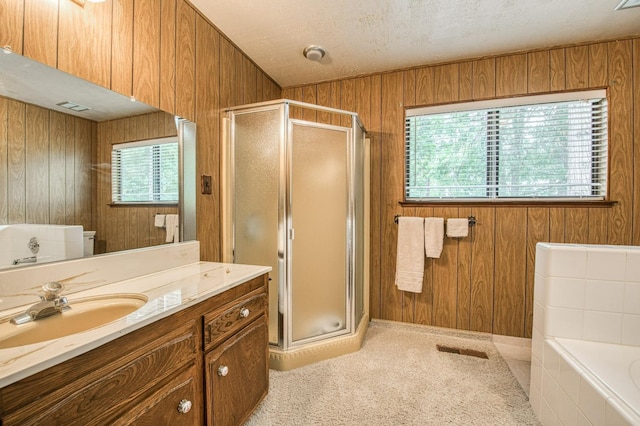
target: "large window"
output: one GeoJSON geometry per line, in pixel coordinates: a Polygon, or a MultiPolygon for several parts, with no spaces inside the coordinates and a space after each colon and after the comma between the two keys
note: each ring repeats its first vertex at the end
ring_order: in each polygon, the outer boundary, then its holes
{"type": "Polygon", "coordinates": [[[178,144],[176,138],[159,139],[113,145],[112,152],[112,202],[116,204],[135,203],[178,203],[178,189],[179,174],[178,169],[178,144]]]}
{"type": "Polygon", "coordinates": [[[506,200],[511,199],[571,200],[576,199],[602,200],[606,198],[607,182],[607,103],[604,90],[534,96],[412,109],[406,111],[405,168],[405,197],[407,201],[454,199],[506,200]]]}

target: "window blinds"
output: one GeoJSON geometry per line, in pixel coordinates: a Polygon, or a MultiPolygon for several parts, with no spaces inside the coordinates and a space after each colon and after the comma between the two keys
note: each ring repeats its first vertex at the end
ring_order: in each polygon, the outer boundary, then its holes
{"type": "Polygon", "coordinates": [[[178,202],[178,144],[174,138],[167,140],[157,140],[115,145],[112,150],[112,203],[171,203],[178,202]]]}
{"type": "Polygon", "coordinates": [[[607,186],[607,102],[603,91],[589,92],[591,97],[572,100],[559,100],[546,96],[535,96],[535,103],[526,103],[527,98],[516,98],[511,106],[507,100],[495,105],[482,102],[482,108],[474,109],[474,103],[455,105],[457,111],[445,111],[439,106],[434,113],[428,109],[407,112],[405,140],[405,187],[407,200],[434,199],[518,199],[522,198],[567,199],[605,199],[607,186]]]}

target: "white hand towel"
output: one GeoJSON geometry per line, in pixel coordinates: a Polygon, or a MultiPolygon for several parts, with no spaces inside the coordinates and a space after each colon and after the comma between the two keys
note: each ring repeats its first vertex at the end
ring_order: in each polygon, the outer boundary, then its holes
{"type": "Polygon", "coordinates": [[[161,228],[165,226],[165,215],[163,214],[156,214],[155,217],[154,226],[157,227],[161,228]]]}
{"type": "Polygon", "coordinates": [[[444,218],[425,218],[424,229],[425,237],[425,253],[427,257],[435,258],[439,258],[442,252],[444,235],[444,218]]]}
{"type": "Polygon", "coordinates": [[[398,217],[398,224],[397,256],[395,282],[399,290],[421,293],[423,280],[424,268],[424,219],[416,217],[398,217]]]}
{"type": "Polygon", "coordinates": [[[447,236],[455,238],[466,237],[468,234],[469,220],[466,218],[451,218],[447,220],[447,236]]]}
{"type": "Polygon", "coordinates": [[[172,214],[166,216],[165,221],[166,233],[166,237],[165,241],[169,243],[170,242],[178,242],[179,238],[179,226],[178,215],[172,214]]]}

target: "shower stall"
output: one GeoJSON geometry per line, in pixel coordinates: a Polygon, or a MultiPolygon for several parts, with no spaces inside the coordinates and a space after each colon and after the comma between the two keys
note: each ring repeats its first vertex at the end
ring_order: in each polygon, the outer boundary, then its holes
{"type": "Polygon", "coordinates": [[[272,267],[269,289],[269,332],[271,368],[285,370],[359,349],[367,327],[368,233],[368,158],[364,129],[356,113],[287,100],[279,100],[236,107],[227,110],[224,118],[223,169],[223,244],[224,260],[239,263],[268,265],[272,267]],[[312,120],[294,117],[312,117],[312,120]]]}

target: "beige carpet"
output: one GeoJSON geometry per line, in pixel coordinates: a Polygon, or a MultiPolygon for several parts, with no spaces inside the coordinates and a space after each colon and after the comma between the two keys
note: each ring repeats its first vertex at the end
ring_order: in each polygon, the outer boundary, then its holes
{"type": "Polygon", "coordinates": [[[271,370],[269,394],[246,424],[251,426],[282,425],[538,425],[524,392],[491,342],[488,335],[388,322],[372,321],[361,351],[286,372],[271,370]],[[486,352],[488,359],[437,351],[436,344],[486,352]]]}

